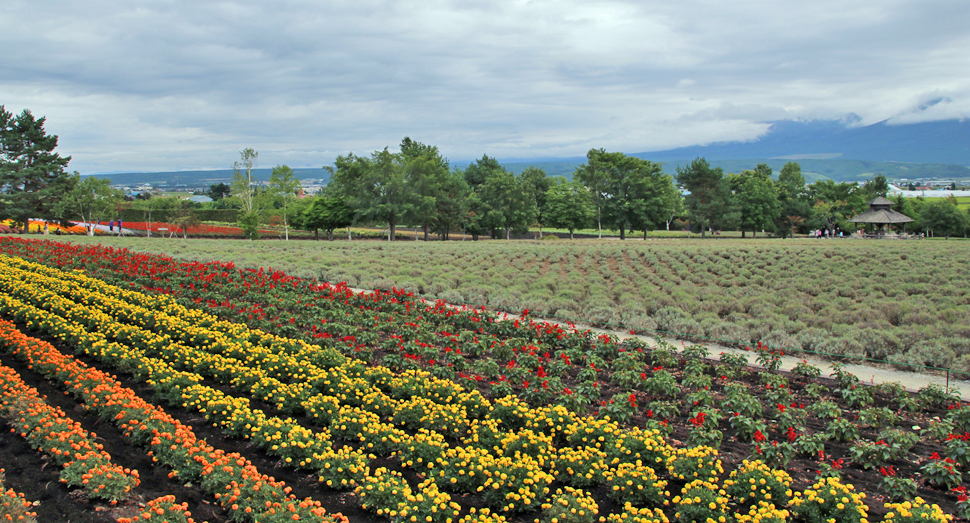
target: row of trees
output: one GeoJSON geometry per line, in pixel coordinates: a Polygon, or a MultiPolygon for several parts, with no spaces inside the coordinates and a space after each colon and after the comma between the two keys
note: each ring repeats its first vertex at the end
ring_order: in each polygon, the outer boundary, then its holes
{"type": "MultiPolygon", "coordinates": [[[[577,168],[571,182],[532,167],[515,176],[487,154],[463,170],[451,168],[437,148],[405,137],[397,153],[385,149],[366,156],[340,155],[328,170],[332,178],[322,193],[310,199],[297,198],[302,189],[292,170],[283,164],[274,168],[269,185],[256,184],[252,174],[259,155],[254,149],[242,150],[231,185],[213,186],[210,192],[220,206],[240,209],[239,225],[251,239],[269,216],[278,217],[288,239],[290,227],[326,232],[332,240],[334,230],[356,223],[385,224],[392,241],[400,224],[422,227],[425,239],[432,233],[445,240],[458,229],[476,238],[486,233],[495,238],[524,233],[531,226],[573,230],[589,228],[618,230],[622,239],[630,231],[685,225],[702,234],[713,228],[788,235],[817,228],[855,230],[848,219],[866,209],[866,202],[889,191],[886,179],[881,175],[863,184],[820,181],[807,185],[798,163],[788,162],[774,181],[771,167],[763,164],[742,173],[727,174],[700,158],[677,170],[676,183],[687,192],[685,197],[658,163],[600,149],[589,150],[586,162],[577,168]]],[[[25,225],[30,218],[77,220],[92,223],[113,217],[125,197],[106,180],[66,173],[69,158],[56,154],[57,136],[46,134],[44,122],[26,110],[15,116],[0,106],[0,215],[25,225]]],[[[947,236],[965,234],[970,227],[970,216],[958,208],[954,199],[929,201],[897,197],[894,209],[917,220],[910,228],[947,236]]],[[[168,199],[149,198],[128,205],[143,209],[149,222],[153,210],[167,208],[181,226],[189,226],[195,219],[187,205],[168,199]]]]}
{"type": "MultiPolygon", "coordinates": [[[[668,222],[678,213],[679,195],[670,176],[664,174],[660,164],[604,150],[591,150],[572,181],[559,177],[548,177],[542,169],[531,167],[516,176],[500,165],[497,160],[486,155],[464,169],[451,169],[436,147],[406,138],[400,143],[400,152],[377,151],[368,156],[349,155],[338,157],[330,170],[331,180],[320,197],[329,201],[328,209],[352,209],[352,220],[387,224],[389,239],[394,239],[397,226],[404,223],[421,226],[426,240],[432,232],[447,240],[453,231],[462,230],[474,238],[486,233],[495,238],[524,233],[531,226],[563,228],[572,231],[595,224],[601,231],[604,226],[624,233],[633,229],[647,231],[668,222]]],[[[308,216],[316,216],[311,207],[308,216]]]]}

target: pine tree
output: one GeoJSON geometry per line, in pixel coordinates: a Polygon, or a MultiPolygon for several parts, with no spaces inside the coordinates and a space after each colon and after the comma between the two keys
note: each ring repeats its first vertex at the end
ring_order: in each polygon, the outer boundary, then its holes
{"type": "Polygon", "coordinates": [[[52,211],[61,196],[69,191],[74,178],[64,170],[72,157],[61,157],[53,151],[57,147],[58,139],[57,135],[48,135],[44,129],[45,117],[37,119],[27,109],[15,117],[0,105],[0,217],[11,219],[22,224],[26,231],[30,218],[53,219],[52,211]]]}

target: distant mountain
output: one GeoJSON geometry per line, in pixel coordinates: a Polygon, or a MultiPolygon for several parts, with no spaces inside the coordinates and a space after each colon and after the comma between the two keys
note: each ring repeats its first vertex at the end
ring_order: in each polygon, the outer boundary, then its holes
{"type": "MultiPolygon", "coordinates": [[[[230,169],[216,170],[178,171],[160,172],[117,172],[92,174],[91,176],[110,179],[112,184],[134,186],[143,184],[162,185],[172,188],[183,186],[188,187],[208,187],[214,184],[223,183],[230,184],[233,177],[234,171],[230,169]]],[[[329,180],[329,174],[321,168],[293,168],[296,177],[302,180],[309,179],[320,179],[329,180]]],[[[253,176],[255,181],[269,181],[272,172],[272,168],[258,168],[253,170],[253,176]]]]}
{"type": "MultiPolygon", "coordinates": [[[[758,163],[768,163],[777,173],[787,161],[798,161],[809,182],[826,178],[836,181],[861,181],[882,173],[889,178],[921,178],[970,179],[970,121],[954,120],[894,125],[886,121],[862,127],[851,120],[845,121],[819,120],[773,122],[765,136],[750,142],[727,142],[657,151],[632,153],[633,156],[664,163],[664,171],[674,176],[677,166],[685,165],[696,157],[705,157],[712,165],[721,167],[728,173],[754,168],[758,163]]],[[[231,180],[232,170],[146,173],[108,173],[97,175],[112,179],[113,183],[131,185],[146,183],[199,187],[231,180]]],[[[511,159],[501,163],[517,175],[529,166],[541,167],[550,176],[560,175],[570,179],[577,166],[585,162],[585,157],[560,158],[511,159]]],[[[320,168],[293,169],[300,179],[329,179],[328,174],[320,168]]],[[[268,180],[271,169],[256,169],[257,179],[268,180]]],[[[464,168],[472,162],[452,161],[452,167],[464,168]]]]}
{"type": "Polygon", "coordinates": [[[729,142],[659,151],[635,153],[634,156],[656,161],[687,160],[697,157],[720,160],[755,158],[817,159],[839,159],[884,162],[895,162],[970,165],[970,121],[955,120],[893,125],[885,121],[867,126],[855,126],[848,122],[815,120],[811,121],[781,121],[773,123],[764,137],[752,142],[729,142]]]}

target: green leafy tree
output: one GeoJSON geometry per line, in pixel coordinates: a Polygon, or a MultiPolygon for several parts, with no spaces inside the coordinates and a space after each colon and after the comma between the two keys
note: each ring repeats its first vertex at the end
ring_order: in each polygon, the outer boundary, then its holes
{"type": "Polygon", "coordinates": [[[906,198],[900,192],[893,197],[889,199],[893,201],[891,209],[907,216],[915,220],[919,216],[914,206],[911,198],[906,198]]]}
{"type": "Polygon", "coordinates": [[[405,136],[400,145],[402,162],[407,182],[413,191],[413,207],[408,219],[422,226],[425,240],[427,242],[429,232],[439,220],[439,214],[442,209],[439,205],[448,206],[445,202],[450,196],[452,177],[448,161],[442,157],[437,147],[424,144],[405,136]]]}
{"type": "Polygon", "coordinates": [[[388,227],[388,240],[394,241],[397,225],[415,209],[416,192],[408,182],[402,155],[390,153],[386,147],[384,150],[375,152],[368,158],[357,156],[352,153],[336,158],[330,182],[337,194],[344,197],[351,208],[355,209],[355,221],[366,221],[386,223],[388,227]]]}
{"type": "Polygon", "coordinates": [[[720,167],[712,168],[704,158],[696,158],[687,167],[677,167],[677,182],[690,192],[684,199],[684,204],[691,224],[699,228],[703,238],[707,229],[716,227],[721,228],[731,225],[737,219],[729,183],[720,167]]]}
{"type": "Polygon", "coordinates": [[[462,172],[467,183],[472,190],[477,190],[493,172],[498,171],[505,170],[495,158],[490,157],[485,154],[482,158],[471,164],[462,172]]]}
{"type": "Polygon", "coordinates": [[[466,201],[465,210],[462,222],[465,232],[472,235],[472,240],[478,240],[479,235],[483,234],[488,228],[486,216],[490,210],[482,197],[482,188],[487,178],[497,173],[505,170],[495,158],[490,157],[486,154],[464,169],[462,173],[467,186],[470,192],[466,201]]]}
{"type": "Polygon", "coordinates": [[[919,226],[928,233],[934,236],[943,235],[947,240],[950,236],[965,235],[970,223],[970,218],[967,213],[960,210],[955,199],[951,196],[948,198],[935,200],[924,205],[920,212],[918,222],[919,226]]]}
{"type": "Polygon", "coordinates": [[[49,219],[54,217],[53,210],[63,195],[70,191],[75,180],[64,170],[72,157],[61,157],[53,151],[57,147],[58,139],[57,135],[48,135],[44,129],[45,117],[37,119],[26,109],[15,117],[0,104],[0,216],[22,224],[25,231],[31,218],[49,219]]]}
{"type": "Polygon", "coordinates": [[[574,239],[574,230],[588,227],[595,216],[595,211],[589,190],[581,183],[577,181],[570,182],[562,177],[555,177],[546,194],[543,213],[544,219],[549,226],[569,230],[570,239],[574,239]]]}
{"type": "Polygon", "coordinates": [[[804,228],[806,223],[811,219],[813,212],[812,203],[809,199],[804,176],[802,174],[800,165],[795,162],[788,162],[781,168],[776,186],[778,192],[779,212],[776,221],[776,230],[783,232],[783,236],[789,233],[793,238],[795,233],[804,228]]]}
{"type": "Polygon", "coordinates": [[[210,189],[205,193],[215,201],[218,201],[231,196],[232,194],[232,188],[228,185],[224,183],[210,185],[210,189]]]}
{"type": "Polygon", "coordinates": [[[120,203],[124,202],[124,195],[121,191],[111,188],[109,179],[88,176],[83,178],[75,171],[71,184],[73,188],[65,194],[55,207],[53,211],[58,218],[65,220],[78,219],[86,224],[88,235],[93,237],[95,228],[94,224],[105,219],[110,219],[120,203]]]}
{"type": "Polygon", "coordinates": [[[341,196],[326,194],[316,195],[309,207],[304,211],[301,224],[304,229],[314,231],[315,239],[319,238],[318,232],[322,229],[327,232],[327,240],[332,241],[334,237],[334,231],[339,228],[348,227],[353,223],[354,211],[341,196]]]}
{"type": "MultiPolygon", "coordinates": [[[[182,231],[183,239],[187,239],[189,228],[200,224],[201,222],[195,212],[195,207],[191,202],[174,198],[172,199],[177,201],[170,208],[168,212],[169,216],[169,222],[175,226],[174,235],[179,231],[182,231]]],[[[244,233],[252,234],[251,239],[256,237],[258,233],[258,221],[252,224],[246,223],[250,229],[243,227],[244,233]]]]}
{"type": "Polygon", "coordinates": [[[515,176],[510,172],[502,168],[491,172],[477,191],[483,205],[484,214],[483,225],[493,231],[492,236],[497,236],[496,231],[503,230],[507,240],[511,238],[511,232],[522,233],[527,231],[530,224],[534,222],[538,214],[535,196],[530,185],[515,176]]]}
{"type": "Polygon", "coordinates": [[[245,237],[252,240],[258,237],[258,228],[261,220],[262,204],[255,186],[255,180],[253,174],[258,157],[258,152],[251,148],[247,148],[240,152],[240,160],[233,163],[234,176],[231,185],[232,196],[240,206],[241,212],[238,220],[238,224],[242,230],[245,237]]]}
{"type": "Polygon", "coordinates": [[[598,233],[600,240],[602,237],[603,212],[607,195],[607,174],[608,167],[601,165],[601,154],[606,152],[602,150],[591,149],[587,154],[587,162],[577,168],[574,174],[574,179],[578,180],[584,184],[590,192],[595,210],[598,233]]]}
{"type": "Polygon", "coordinates": [[[635,228],[644,230],[644,235],[659,224],[667,220],[679,197],[669,176],[663,173],[661,164],[618,153],[609,153],[602,149],[592,149],[587,154],[587,163],[577,168],[576,177],[590,188],[597,213],[597,224],[601,228],[604,221],[620,233],[620,238],[625,240],[626,230],[635,228]]]}
{"type": "Polygon", "coordinates": [[[298,198],[298,193],[302,188],[300,181],[289,167],[285,165],[279,165],[273,168],[269,182],[268,189],[268,195],[278,206],[283,221],[285,238],[288,241],[289,220],[292,215],[293,208],[295,203],[298,198]]]}
{"type": "Polygon", "coordinates": [[[767,164],[759,164],[754,171],[748,170],[729,177],[739,215],[739,227],[744,238],[747,231],[751,231],[755,238],[759,229],[770,231],[774,231],[776,221],[780,215],[780,205],[777,188],[771,178],[772,170],[767,164]]]}
{"type": "Polygon", "coordinates": [[[808,186],[808,196],[813,203],[813,221],[815,225],[833,230],[837,227],[844,230],[854,230],[854,226],[847,220],[865,210],[867,201],[865,192],[860,190],[859,184],[846,182],[836,183],[831,180],[820,180],[808,186]]]}
{"type": "Polygon", "coordinates": [[[546,200],[547,193],[551,186],[552,180],[543,169],[532,166],[528,166],[518,177],[521,181],[529,187],[535,196],[538,213],[536,219],[539,230],[540,238],[542,235],[542,229],[545,219],[543,212],[546,200]]]}
{"type": "Polygon", "coordinates": [[[436,211],[435,218],[432,224],[432,230],[438,234],[441,240],[449,240],[451,232],[460,229],[467,214],[471,191],[460,170],[451,170],[441,181],[436,196],[436,211]]]}
{"type": "Polygon", "coordinates": [[[889,186],[887,178],[881,174],[877,174],[874,178],[867,180],[861,189],[864,193],[863,197],[867,202],[877,197],[887,197],[889,186]]]}

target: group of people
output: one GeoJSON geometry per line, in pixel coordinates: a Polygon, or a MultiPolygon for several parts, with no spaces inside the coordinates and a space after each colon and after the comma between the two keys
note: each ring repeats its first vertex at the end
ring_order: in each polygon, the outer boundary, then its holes
{"type": "MultiPolygon", "coordinates": [[[[812,233],[816,239],[825,239],[834,238],[836,234],[836,230],[822,229],[815,229],[812,233]]],[[[837,232],[839,238],[843,238],[843,231],[839,230],[837,232]]]]}

